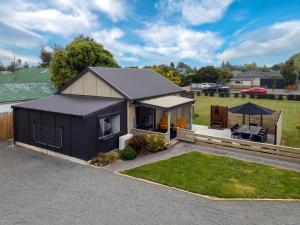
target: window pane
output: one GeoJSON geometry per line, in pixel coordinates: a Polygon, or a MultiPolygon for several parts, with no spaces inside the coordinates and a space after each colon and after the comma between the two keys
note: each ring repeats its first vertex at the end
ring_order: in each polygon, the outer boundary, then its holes
{"type": "Polygon", "coordinates": [[[120,115],[118,114],[116,115],[111,116],[111,123],[112,133],[114,134],[120,132],[120,115]]]}
{"type": "Polygon", "coordinates": [[[110,118],[111,117],[104,117],[106,118],[101,118],[100,121],[100,129],[99,136],[101,137],[109,135],[112,133],[110,118]]]}

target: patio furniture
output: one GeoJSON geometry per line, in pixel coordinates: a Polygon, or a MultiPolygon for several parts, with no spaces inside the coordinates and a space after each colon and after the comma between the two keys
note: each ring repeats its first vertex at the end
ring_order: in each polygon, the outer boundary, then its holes
{"type": "Polygon", "coordinates": [[[253,136],[249,133],[241,133],[240,136],[242,139],[250,140],[252,137],[253,136]]]}
{"type": "Polygon", "coordinates": [[[250,126],[258,126],[258,124],[254,123],[250,123],[250,126]]]}
{"type": "Polygon", "coordinates": [[[253,115],[261,115],[261,127],[262,125],[262,115],[270,115],[274,112],[272,110],[249,102],[250,103],[248,103],[238,106],[230,108],[229,110],[231,113],[242,114],[243,114],[243,122],[245,125],[245,115],[249,115],[249,128],[251,125],[250,120],[250,116],[253,115]]]}
{"type": "Polygon", "coordinates": [[[178,128],[185,128],[187,124],[187,120],[183,118],[181,119],[179,119],[178,122],[174,124],[173,129],[174,130],[176,130],[178,128]]]}
{"type": "Polygon", "coordinates": [[[165,116],[163,117],[162,118],[160,124],[160,128],[161,130],[165,130],[168,129],[168,118],[169,117],[165,116]]]}

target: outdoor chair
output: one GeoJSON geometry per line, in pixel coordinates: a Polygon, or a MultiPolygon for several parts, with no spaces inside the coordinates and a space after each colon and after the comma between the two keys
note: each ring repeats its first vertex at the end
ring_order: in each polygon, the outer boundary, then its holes
{"type": "Polygon", "coordinates": [[[168,118],[169,117],[165,116],[161,119],[160,125],[160,129],[165,130],[169,129],[168,128],[168,118]]]}
{"type": "Polygon", "coordinates": [[[232,127],[234,129],[238,129],[239,128],[239,124],[238,123],[236,124],[232,127]]]}
{"type": "Polygon", "coordinates": [[[258,124],[252,123],[250,123],[250,126],[258,126],[258,124]]]}
{"type": "Polygon", "coordinates": [[[258,142],[264,142],[265,140],[265,135],[257,134],[259,135],[254,135],[252,138],[253,141],[258,142]]]}
{"type": "Polygon", "coordinates": [[[179,119],[178,122],[174,124],[173,129],[174,130],[176,130],[178,128],[185,128],[187,124],[187,120],[183,118],[181,119],[179,119]]]}
{"type": "Polygon", "coordinates": [[[233,128],[229,129],[231,130],[231,136],[232,138],[236,138],[239,139],[240,137],[240,133],[236,131],[237,130],[233,128]]]}

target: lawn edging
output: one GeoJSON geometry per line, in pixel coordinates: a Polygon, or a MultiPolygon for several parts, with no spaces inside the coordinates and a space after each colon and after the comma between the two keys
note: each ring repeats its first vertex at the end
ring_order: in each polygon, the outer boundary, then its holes
{"type": "Polygon", "coordinates": [[[205,195],[197,193],[170,186],[156,182],[148,180],[141,178],[136,177],[121,173],[122,172],[115,172],[115,174],[129,178],[134,180],[141,181],[154,185],[170,189],[181,192],[193,195],[198,197],[202,197],[208,199],[218,201],[277,201],[296,202],[300,202],[300,199],[282,199],[262,198],[222,198],[214,196],[205,195]]]}

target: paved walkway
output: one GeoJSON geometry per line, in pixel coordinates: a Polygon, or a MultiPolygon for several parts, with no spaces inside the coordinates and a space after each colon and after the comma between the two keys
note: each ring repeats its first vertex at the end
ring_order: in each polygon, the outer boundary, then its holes
{"type": "Polygon", "coordinates": [[[105,169],[111,171],[116,172],[132,168],[153,162],[165,159],[185,153],[189,152],[194,151],[209,153],[218,155],[225,156],[237,159],[246,160],[252,162],[260,163],[268,165],[280,167],[300,171],[300,164],[298,163],[291,162],[270,158],[266,156],[256,155],[250,154],[249,152],[235,151],[222,150],[210,148],[184,142],[181,142],[176,145],[172,147],[167,150],[154,154],[150,154],[145,156],[138,157],[137,159],[128,161],[119,161],[113,164],[103,167],[105,169]]]}
{"type": "Polygon", "coordinates": [[[276,224],[284,225],[299,224],[300,218],[300,202],[274,201],[215,201],[140,181],[125,177],[103,170],[81,165],[53,157],[21,147],[0,145],[0,225],[16,224],[29,225],[35,224],[44,225],[62,225],[66,224],[79,225],[83,224],[94,225],[155,225],[159,224],[182,225],[201,225],[230,224],[246,225],[257,224],[272,225],[276,224]]]}

